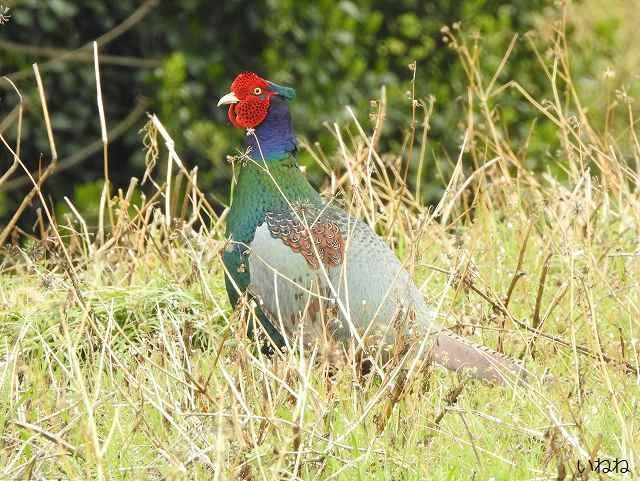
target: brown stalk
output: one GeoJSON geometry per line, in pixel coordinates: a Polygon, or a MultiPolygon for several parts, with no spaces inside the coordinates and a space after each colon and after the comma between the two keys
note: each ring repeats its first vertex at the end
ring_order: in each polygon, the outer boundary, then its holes
{"type": "Polygon", "coordinates": [[[543,293],[549,268],[549,261],[551,257],[551,253],[549,253],[544,260],[538,286],[537,294],[536,299],[535,306],[532,318],[532,327],[537,330],[540,325],[540,312],[543,293]]]}
{"type": "Polygon", "coordinates": [[[530,234],[534,222],[530,222],[528,226],[521,244],[517,262],[516,268],[505,297],[504,305],[507,309],[516,285],[519,279],[526,275],[526,273],[522,271],[522,267],[527,246],[530,234]]]}
{"type": "Polygon", "coordinates": [[[98,54],[98,44],[94,40],[93,45],[94,66],[96,85],[96,92],[97,102],[100,124],[101,136],[101,140],[103,148],[103,165],[104,183],[99,212],[99,224],[98,237],[100,244],[104,244],[104,215],[105,207],[108,213],[111,227],[113,227],[114,223],[111,201],[111,188],[109,176],[108,147],[108,139],[102,94],[98,54]]]}
{"type": "MultiPolygon", "coordinates": [[[[12,86],[19,98],[19,103],[14,110],[17,114],[17,126],[15,154],[12,163],[5,173],[0,178],[0,186],[12,175],[19,165],[19,161],[21,144],[23,109],[24,109],[23,98],[20,92],[12,81],[8,77],[3,78],[12,86]]],[[[3,121],[3,127],[6,125],[3,121]]],[[[1,241],[0,245],[2,245],[1,241]]]]}
{"type": "MultiPolygon", "coordinates": [[[[457,403],[457,401],[463,390],[465,385],[463,382],[457,385],[452,387],[445,395],[445,404],[434,418],[434,431],[438,431],[437,430],[448,411],[449,413],[449,408],[457,403]]],[[[435,432],[428,437],[428,442],[429,444],[434,437],[435,439],[435,432]]]]}
{"type": "Polygon", "coordinates": [[[84,456],[79,452],[77,448],[56,434],[46,430],[34,424],[26,422],[22,422],[17,420],[13,420],[12,423],[21,428],[34,432],[49,441],[65,449],[70,454],[84,460],[84,456]]]}

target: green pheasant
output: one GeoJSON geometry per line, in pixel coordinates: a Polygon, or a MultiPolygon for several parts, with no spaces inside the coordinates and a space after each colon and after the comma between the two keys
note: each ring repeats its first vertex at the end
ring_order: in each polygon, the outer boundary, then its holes
{"type": "Polygon", "coordinates": [[[296,142],[287,104],[295,97],[295,90],[265,80],[250,71],[238,75],[231,85],[231,91],[220,99],[217,106],[228,105],[228,117],[233,126],[248,131],[245,137],[249,157],[240,168],[227,222],[228,245],[223,255],[226,286],[231,303],[235,305],[244,292],[256,300],[258,319],[275,344],[281,346],[301,336],[304,344],[309,345],[322,339],[344,344],[353,342],[360,348],[379,346],[388,351],[402,345],[404,350],[413,349],[452,370],[468,369],[475,377],[500,382],[509,376],[526,374],[521,364],[484,346],[478,345],[437,326],[434,311],[427,306],[421,294],[393,252],[368,226],[332,203],[326,203],[305,178],[296,162],[296,142]],[[428,348],[417,351],[420,344],[428,348]]]}

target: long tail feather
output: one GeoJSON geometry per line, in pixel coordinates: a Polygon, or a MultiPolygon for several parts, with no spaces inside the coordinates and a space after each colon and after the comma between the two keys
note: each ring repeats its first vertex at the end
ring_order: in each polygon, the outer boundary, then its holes
{"type": "Polygon", "coordinates": [[[516,378],[526,379],[527,373],[521,362],[510,358],[487,347],[468,340],[449,331],[441,331],[437,335],[431,354],[436,362],[453,371],[466,370],[475,377],[503,384],[508,380],[516,378]]]}

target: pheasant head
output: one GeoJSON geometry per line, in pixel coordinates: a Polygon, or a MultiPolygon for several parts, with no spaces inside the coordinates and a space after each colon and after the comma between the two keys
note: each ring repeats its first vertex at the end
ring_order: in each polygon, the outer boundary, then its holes
{"type": "Polygon", "coordinates": [[[253,159],[278,160],[286,158],[296,151],[296,142],[289,113],[288,102],[296,96],[293,88],[281,86],[266,80],[251,72],[243,72],[238,75],[231,84],[230,91],[219,100],[218,106],[229,105],[228,117],[234,128],[247,129],[248,134],[245,138],[245,144],[249,147],[250,155],[253,159]]]}
{"type": "Polygon", "coordinates": [[[231,84],[230,91],[219,100],[218,105],[229,105],[228,118],[236,128],[257,128],[267,117],[273,96],[280,96],[291,101],[295,96],[295,91],[291,88],[278,85],[264,79],[252,72],[243,72],[238,75],[231,84]]]}

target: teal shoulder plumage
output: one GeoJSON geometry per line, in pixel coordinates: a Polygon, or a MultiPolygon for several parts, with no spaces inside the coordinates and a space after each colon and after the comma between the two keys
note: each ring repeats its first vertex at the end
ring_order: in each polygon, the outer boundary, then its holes
{"type": "MultiPolygon", "coordinates": [[[[308,182],[298,167],[295,157],[291,154],[287,154],[282,159],[266,163],[247,158],[240,168],[235,189],[236,194],[233,199],[227,218],[227,226],[226,235],[229,242],[222,256],[226,271],[225,280],[226,289],[232,305],[236,305],[240,295],[245,292],[250,282],[251,277],[248,260],[248,250],[257,229],[264,221],[267,212],[277,212],[287,208],[289,202],[308,202],[319,205],[321,198],[308,182]]],[[[280,346],[284,342],[281,335],[258,308],[258,317],[273,341],[280,346]]]]}

